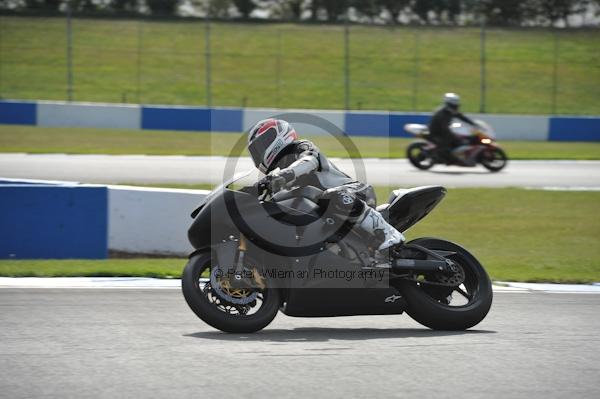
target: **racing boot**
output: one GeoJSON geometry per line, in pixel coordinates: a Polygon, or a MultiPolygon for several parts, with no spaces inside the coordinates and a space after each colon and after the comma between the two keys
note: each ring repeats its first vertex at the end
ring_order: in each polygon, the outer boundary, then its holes
{"type": "Polygon", "coordinates": [[[405,241],[404,235],[386,221],[382,215],[376,210],[370,207],[365,207],[365,210],[362,216],[357,222],[357,226],[375,239],[378,251],[381,255],[384,250],[401,243],[405,241]]]}

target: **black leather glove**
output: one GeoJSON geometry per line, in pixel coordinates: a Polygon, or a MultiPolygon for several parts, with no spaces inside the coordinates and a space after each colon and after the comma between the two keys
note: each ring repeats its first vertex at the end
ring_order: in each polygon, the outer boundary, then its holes
{"type": "Polygon", "coordinates": [[[262,178],[258,183],[259,190],[263,189],[267,189],[272,193],[276,193],[280,191],[284,188],[287,183],[285,178],[276,174],[267,175],[262,178]]]}

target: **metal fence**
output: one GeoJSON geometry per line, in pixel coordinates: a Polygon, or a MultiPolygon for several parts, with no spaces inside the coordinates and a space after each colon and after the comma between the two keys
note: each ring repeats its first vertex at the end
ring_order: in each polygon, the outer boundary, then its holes
{"type": "Polygon", "coordinates": [[[455,91],[462,95],[467,112],[548,114],[600,114],[600,30],[503,29],[480,27],[382,27],[355,25],[248,24],[187,20],[131,20],[81,17],[68,14],[64,18],[18,17],[0,17],[0,97],[5,98],[167,104],[258,107],[432,111],[445,91],[455,91]]]}

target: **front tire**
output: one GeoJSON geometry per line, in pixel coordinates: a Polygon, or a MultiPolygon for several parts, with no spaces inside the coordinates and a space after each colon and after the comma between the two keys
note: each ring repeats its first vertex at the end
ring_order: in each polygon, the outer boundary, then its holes
{"type": "Polygon", "coordinates": [[[485,318],[490,309],[493,297],[491,281],[483,267],[476,258],[465,249],[458,245],[448,241],[432,238],[420,238],[410,242],[434,250],[440,250],[456,252],[456,254],[448,257],[460,265],[465,272],[465,282],[458,287],[464,292],[472,296],[463,306],[451,306],[447,297],[457,293],[453,289],[437,287],[422,283],[409,280],[401,280],[399,287],[408,305],[406,312],[416,321],[423,325],[436,330],[464,330],[475,326],[485,318]]]}
{"type": "Polygon", "coordinates": [[[182,292],[187,303],[197,316],[205,322],[215,328],[228,333],[253,333],[266,327],[274,319],[279,309],[280,301],[279,290],[268,287],[260,292],[260,307],[254,314],[246,314],[242,311],[227,312],[227,307],[234,308],[236,307],[214,299],[216,295],[210,292],[209,282],[202,278],[204,272],[210,271],[212,264],[212,257],[210,251],[195,253],[189,260],[182,273],[182,292]]]}
{"type": "Polygon", "coordinates": [[[406,156],[411,164],[417,168],[423,170],[427,170],[434,166],[435,163],[426,147],[429,145],[424,142],[415,142],[410,144],[407,148],[406,156]]]}
{"type": "Polygon", "coordinates": [[[501,148],[496,147],[490,148],[482,152],[480,160],[481,164],[487,169],[492,172],[497,172],[503,169],[506,165],[508,161],[508,158],[505,152],[501,148]]]}

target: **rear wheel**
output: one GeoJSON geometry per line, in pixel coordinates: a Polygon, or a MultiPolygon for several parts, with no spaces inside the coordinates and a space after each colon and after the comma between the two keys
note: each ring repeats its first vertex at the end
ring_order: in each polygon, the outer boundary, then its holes
{"type": "Polygon", "coordinates": [[[422,170],[426,170],[431,168],[435,163],[426,147],[429,145],[424,142],[414,142],[409,145],[407,149],[407,157],[411,164],[417,168],[422,170]]]}
{"type": "Polygon", "coordinates": [[[475,257],[466,250],[458,245],[448,241],[432,238],[422,238],[410,242],[432,250],[451,251],[457,253],[447,257],[453,260],[460,270],[458,274],[460,284],[453,286],[442,285],[453,281],[439,276],[426,277],[418,281],[400,280],[399,287],[408,305],[407,312],[414,320],[430,328],[438,330],[464,330],[476,325],[485,318],[491,306],[493,296],[491,282],[485,270],[475,257]]]}
{"type": "Polygon", "coordinates": [[[495,172],[499,171],[505,167],[507,163],[508,159],[506,154],[502,149],[497,147],[493,147],[485,150],[481,154],[480,160],[481,164],[491,172],[495,172]]]}
{"type": "Polygon", "coordinates": [[[185,266],[182,276],[182,290],[186,302],[198,317],[211,326],[225,332],[236,333],[251,333],[261,330],[271,322],[279,310],[280,300],[278,289],[266,288],[262,290],[250,289],[234,289],[216,271],[210,251],[194,254],[185,266]]]}

